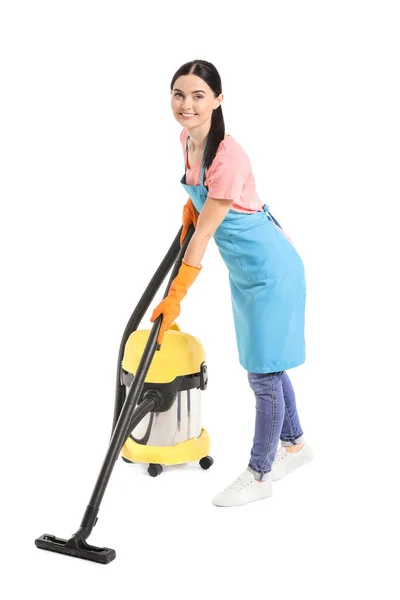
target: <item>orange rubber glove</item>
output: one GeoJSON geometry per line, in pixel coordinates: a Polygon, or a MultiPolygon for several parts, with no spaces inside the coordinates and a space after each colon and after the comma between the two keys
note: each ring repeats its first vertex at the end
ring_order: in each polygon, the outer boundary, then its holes
{"type": "Polygon", "coordinates": [[[182,246],[184,239],[191,224],[193,224],[196,229],[199,215],[198,211],[194,206],[191,198],[189,198],[183,209],[183,214],[182,221],[183,227],[180,239],[180,245],[182,246]]]}
{"type": "Polygon", "coordinates": [[[165,332],[169,329],[180,313],[180,302],[186,295],[189,288],[197,277],[202,267],[195,267],[183,261],[177,275],[172,282],[168,294],[154,310],[150,321],[153,322],[163,313],[163,318],[158,337],[156,342],[161,345],[165,332]]]}

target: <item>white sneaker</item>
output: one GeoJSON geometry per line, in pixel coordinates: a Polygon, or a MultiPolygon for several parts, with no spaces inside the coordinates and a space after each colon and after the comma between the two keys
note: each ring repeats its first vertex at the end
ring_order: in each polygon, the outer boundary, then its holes
{"type": "Polygon", "coordinates": [[[314,455],[310,447],[305,443],[303,447],[299,451],[292,453],[287,452],[285,446],[280,447],[277,452],[271,469],[271,481],[275,481],[279,480],[297,468],[304,465],[312,460],[314,455]]]}
{"type": "Polygon", "coordinates": [[[252,472],[248,469],[229,486],[212,499],[212,504],[218,506],[226,507],[233,506],[237,506],[269,497],[272,495],[272,485],[268,473],[265,480],[260,482],[256,480],[252,472]]]}

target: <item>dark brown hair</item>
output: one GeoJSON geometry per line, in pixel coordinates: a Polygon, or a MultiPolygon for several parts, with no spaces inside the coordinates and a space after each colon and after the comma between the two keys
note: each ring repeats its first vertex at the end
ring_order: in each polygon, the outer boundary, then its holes
{"type": "MultiPolygon", "coordinates": [[[[173,76],[170,87],[172,91],[177,78],[183,75],[193,74],[203,79],[213,91],[216,97],[222,93],[222,85],[220,76],[217,70],[213,64],[204,60],[198,59],[186,63],[181,66],[173,76]]],[[[225,127],[221,104],[218,108],[213,110],[210,130],[207,139],[206,145],[204,151],[204,161],[205,169],[209,168],[216,154],[219,145],[225,136],[225,127]]]]}

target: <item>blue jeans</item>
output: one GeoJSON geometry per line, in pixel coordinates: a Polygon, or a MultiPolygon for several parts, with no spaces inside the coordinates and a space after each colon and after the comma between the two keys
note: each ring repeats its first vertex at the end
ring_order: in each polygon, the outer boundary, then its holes
{"type": "Polygon", "coordinates": [[[248,467],[254,474],[256,479],[261,480],[265,479],[265,474],[270,472],[280,438],[283,446],[290,446],[303,442],[303,432],[300,424],[296,406],[294,390],[286,371],[281,371],[274,373],[248,373],[248,379],[256,399],[256,410],[255,431],[250,461],[248,467]]]}

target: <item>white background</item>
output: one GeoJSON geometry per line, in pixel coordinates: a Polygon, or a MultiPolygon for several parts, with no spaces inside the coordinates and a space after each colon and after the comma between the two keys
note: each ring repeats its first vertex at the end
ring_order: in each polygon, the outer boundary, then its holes
{"type": "MultiPolygon", "coordinates": [[[[180,2],[62,1],[13,2],[0,2],[1,287],[2,511],[1,537],[3,598],[86,598],[143,597],[150,598],[289,597],[306,600],[397,596],[398,498],[395,494],[399,430],[398,348],[399,332],[398,258],[399,148],[399,3],[384,1],[180,2]],[[306,322],[307,362],[289,373],[295,388],[302,426],[316,460],[275,485],[273,498],[234,509],[215,508],[210,500],[247,467],[254,426],[254,399],[237,356],[226,268],[212,240],[205,254],[203,271],[183,303],[179,326],[200,338],[208,355],[209,385],[203,396],[203,422],[211,437],[214,466],[207,472],[194,465],[167,469],[156,480],[148,476],[145,467],[117,461],[90,543],[117,549],[117,559],[107,567],[35,549],[34,539],[45,532],[68,538],[78,527],[104,457],[110,434],[119,343],[130,314],[177,233],[186,196],[180,184],[184,165],[179,139],[181,128],[171,113],[169,84],[180,65],[197,57],[213,62],[223,79],[225,129],[244,147],[252,163],[259,195],[292,238],[306,266],[308,292],[306,322]]],[[[150,310],[141,325],[149,327],[150,310]]]]}

